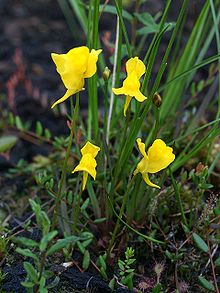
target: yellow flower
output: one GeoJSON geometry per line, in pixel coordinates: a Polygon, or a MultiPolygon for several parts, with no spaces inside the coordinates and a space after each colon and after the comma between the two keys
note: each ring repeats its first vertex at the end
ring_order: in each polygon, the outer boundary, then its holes
{"type": "Polygon", "coordinates": [[[149,180],[148,173],[156,173],[165,168],[174,161],[175,157],[173,153],[173,149],[170,147],[166,146],[165,142],[164,141],[160,139],[156,139],[153,143],[151,147],[149,148],[148,153],[146,153],[145,148],[145,144],[141,142],[141,138],[139,138],[135,141],[137,141],[138,147],[143,157],[139,163],[138,163],[137,167],[134,172],[134,176],[135,175],[140,172],[142,175],[143,179],[149,186],[159,188],[161,188],[157,185],[156,185],[149,180]]]}
{"type": "Polygon", "coordinates": [[[96,50],[92,49],[90,53],[88,48],[86,46],[82,46],[78,47],[72,49],[65,54],[58,54],[52,53],[51,56],[56,66],[57,71],[60,75],[63,82],[67,90],[64,96],[58,100],[53,104],[51,108],[64,101],[69,97],[74,94],[82,90],[84,86],[84,78],[88,78],[93,76],[97,70],[96,62],[97,64],[98,56],[102,50],[96,50]]]}
{"type": "Polygon", "coordinates": [[[85,145],[81,150],[82,157],[79,163],[72,172],[73,173],[79,171],[83,171],[83,177],[82,186],[82,190],[86,189],[85,188],[88,176],[89,173],[93,178],[95,181],[96,175],[96,169],[95,169],[97,165],[95,158],[100,150],[100,149],[98,146],[94,145],[88,141],[85,145]]]}
{"type": "Polygon", "coordinates": [[[112,88],[113,93],[116,95],[126,95],[126,99],[124,107],[124,116],[126,116],[126,112],[133,96],[137,101],[142,102],[147,99],[140,91],[140,82],[139,80],[146,70],[146,68],[144,64],[138,57],[133,57],[135,58],[130,58],[126,63],[127,78],[123,81],[123,86],[120,88],[112,88]]]}

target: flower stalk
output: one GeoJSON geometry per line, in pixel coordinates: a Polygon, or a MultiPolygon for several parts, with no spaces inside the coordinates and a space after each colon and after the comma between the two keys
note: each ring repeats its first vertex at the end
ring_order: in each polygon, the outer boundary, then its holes
{"type": "Polygon", "coordinates": [[[113,244],[114,244],[115,240],[119,227],[120,221],[124,212],[125,207],[128,199],[128,197],[130,193],[131,188],[133,184],[135,176],[133,176],[129,184],[125,194],[123,198],[123,201],[120,210],[119,215],[117,219],[117,221],[115,225],[114,230],[112,234],[111,240],[107,251],[107,258],[109,258],[113,244]]]}
{"type": "Polygon", "coordinates": [[[64,162],[62,168],[61,178],[59,184],[57,196],[55,202],[55,206],[53,215],[52,220],[51,230],[53,231],[56,225],[57,221],[58,210],[61,198],[62,191],[66,175],[67,167],[68,160],[70,156],[71,148],[75,130],[75,124],[78,116],[79,104],[79,93],[76,93],[76,102],[75,107],[73,111],[73,115],[72,120],[70,133],[68,146],[67,149],[64,162]]]}

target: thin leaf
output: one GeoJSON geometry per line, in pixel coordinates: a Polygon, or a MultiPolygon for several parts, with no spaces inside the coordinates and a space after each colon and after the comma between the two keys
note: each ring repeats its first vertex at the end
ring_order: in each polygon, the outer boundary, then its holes
{"type": "Polygon", "coordinates": [[[214,285],[206,279],[204,278],[205,277],[199,276],[199,282],[202,287],[210,291],[215,291],[214,285]]]}
{"type": "Polygon", "coordinates": [[[90,254],[88,250],[85,250],[85,253],[84,253],[82,266],[84,270],[87,270],[90,264],[90,254]]]}
{"type": "Polygon", "coordinates": [[[0,137],[0,153],[6,152],[8,151],[15,146],[18,140],[18,138],[17,137],[12,135],[7,135],[9,136],[4,136],[0,137]]]}
{"type": "Polygon", "coordinates": [[[36,285],[38,282],[38,274],[34,267],[33,266],[33,265],[28,262],[24,262],[23,264],[24,268],[26,271],[28,275],[35,283],[36,285]]]}
{"type": "Polygon", "coordinates": [[[39,260],[38,258],[35,254],[30,251],[30,249],[23,249],[19,247],[17,249],[16,247],[16,252],[24,256],[33,258],[36,262],[37,261],[39,260]]]}
{"type": "Polygon", "coordinates": [[[208,246],[205,242],[198,234],[194,233],[193,234],[193,239],[199,249],[204,252],[207,253],[209,249],[208,250],[208,246]]]}

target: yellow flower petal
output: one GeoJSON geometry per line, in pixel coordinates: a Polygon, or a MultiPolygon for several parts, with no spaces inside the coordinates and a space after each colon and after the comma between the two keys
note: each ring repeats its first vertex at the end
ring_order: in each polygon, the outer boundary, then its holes
{"type": "Polygon", "coordinates": [[[139,80],[141,76],[145,73],[146,68],[143,62],[137,57],[133,58],[130,58],[126,63],[127,78],[123,81],[123,86],[119,88],[112,88],[113,93],[116,95],[126,95],[126,99],[124,107],[124,116],[126,116],[126,112],[129,105],[132,97],[135,97],[138,102],[142,102],[147,99],[140,91],[140,82],[139,80]]]}
{"type": "Polygon", "coordinates": [[[56,101],[57,102],[52,103],[54,104],[50,107],[53,108],[58,104],[62,102],[63,102],[72,95],[76,93],[76,90],[70,89],[68,89],[63,97],[56,101]]]}
{"type": "Polygon", "coordinates": [[[160,139],[156,139],[152,145],[149,149],[147,155],[145,149],[145,144],[141,142],[143,141],[139,138],[135,141],[137,141],[138,147],[143,157],[139,163],[138,164],[134,172],[134,176],[135,175],[139,172],[141,173],[144,180],[148,185],[153,187],[160,188],[158,185],[156,185],[149,180],[148,173],[155,173],[165,168],[171,163],[172,163],[175,158],[175,155],[173,154],[173,150],[171,147],[167,147],[165,143],[165,142],[160,139]]]}
{"type": "Polygon", "coordinates": [[[73,173],[81,171],[83,172],[82,189],[83,191],[85,188],[88,176],[89,173],[93,178],[95,181],[96,175],[96,168],[97,164],[95,158],[100,150],[100,149],[98,146],[94,145],[88,141],[82,149],[81,148],[82,157],[79,163],[72,172],[73,173]]]}
{"type": "Polygon", "coordinates": [[[149,147],[148,154],[149,161],[148,168],[148,172],[151,173],[155,173],[165,168],[174,161],[175,157],[174,153],[173,155],[173,150],[171,147],[167,147],[164,141],[160,139],[156,139],[150,148],[149,147]]]}
{"type": "Polygon", "coordinates": [[[147,98],[147,97],[143,95],[140,91],[137,91],[137,92],[134,97],[135,97],[138,102],[142,102],[146,100],[147,98]]]}
{"type": "Polygon", "coordinates": [[[84,74],[84,78],[88,78],[93,76],[96,72],[97,70],[97,66],[96,64],[98,60],[98,55],[102,52],[101,48],[100,50],[96,50],[92,49],[92,50],[89,54],[87,66],[87,68],[84,74]]]}
{"type": "Polygon", "coordinates": [[[61,74],[65,71],[65,65],[64,65],[66,61],[66,54],[61,54],[51,53],[51,57],[57,68],[57,71],[60,75],[61,74]]]}
{"type": "Polygon", "coordinates": [[[95,169],[97,165],[96,161],[92,156],[91,154],[84,154],[81,159],[80,162],[75,168],[72,172],[73,173],[80,171],[84,171],[89,173],[93,178],[95,181],[96,175],[96,169],[95,169]]]}
{"type": "Polygon", "coordinates": [[[83,75],[87,68],[87,64],[89,56],[89,50],[87,47],[83,46],[84,47],[79,47],[71,49],[68,53],[64,54],[58,54],[52,53],[51,56],[53,60],[57,67],[57,72],[59,73],[64,84],[67,89],[75,89],[79,91],[83,86],[84,84],[83,75]]]}
{"type": "Polygon", "coordinates": [[[147,184],[152,187],[154,187],[160,189],[160,186],[157,185],[151,182],[149,178],[148,173],[142,173],[142,177],[146,184],[147,184]]]}
{"type": "Polygon", "coordinates": [[[138,147],[143,157],[147,158],[147,154],[145,150],[145,145],[141,140],[141,138],[137,138],[136,141],[138,145],[138,147]]]}
{"type": "Polygon", "coordinates": [[[135,58],[130,58],[126,63],[126,70],[128,75],[130,75],[134,70],[136,74],[137,76],[139,80],[141,76],[145,73],[146,69],[145,65],[144,64],[138,57],[133,57],[135,58]]]}
{"type": "Polygon", "coordinates": [[[84,170],[83,174],[82,185],[82,190],[84,190],[87,182],[88,176],[88,172],[85,172],[84,170]]]}
{"type": "Polygon", "coordinates": [[[101,149],[97,146],[93,144],[88,141],[81,150],[82,155],[89,154],[91,154],[93,158],[95,158],[100,150],[101,149]]]}
{"type": "Polygon", "coordinates": [[[122,87],[120,88],[112,88],[113,93],[116,95],[124,95],[124,88],[122,87]]]}
{"type": "MultiPolygon", "coordinates": [[[[67,90],[71,90],[71,95],[82,90],[84,86],[84,78],[88,78],[95,74],[96,70],[97,70],[96,63],[98,59],[98,55],[100,54],[101,50],[92,50],[90,53],[88,48],[85,45],[80,47],[74,48],[69,51],[65,54],[60,54],[52,53],[51,56],[56,66],[57,72],[59,73],[62,80],[67,90]]],[[[64,97],[59,100],[55,103],[51,106],[53,107],[59,103],[65,101],[68,96],[64,94],[64,97]]]]}
{"type": "Polygon", "coordinates": [[[127,94],[126,99],[124,106],[124,116],[126,116],[126,112],[128,108],[132,98],[132,97],[128,95],[127,94]]]}
{"type": "Polygon", "coordinates": [[[132,73],[128,75],[128,77],[124,80],[123,85],[123,90],[125,95],[128,95],[132,97],[136,95],[137,92],[139,92],[140,84],[139,80],[134,70],[132,73]]]}

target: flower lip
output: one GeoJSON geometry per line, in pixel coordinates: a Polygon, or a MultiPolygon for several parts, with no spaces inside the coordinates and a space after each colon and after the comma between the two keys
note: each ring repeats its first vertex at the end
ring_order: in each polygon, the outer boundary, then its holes
{"type": "Polygon", "coordinates": [[[101,149],[97,146],[88,141],[87,142],[81,149],[82,158],[81,159],[79,163],[74,169],[72,172],[73,173],[81,171],[83,172],[82,189],[83,191],[85,188],[88,176],[89,173],[95,181],[96,177],[96,169],[97,163],[95,159],[95,158],[100,150],[101,149]]]}
{"type": "Polygon", "coordinates": [[[126,66],[127,76],[123,82],[123,83],[122,87],[118,88],[112,88],[113,93],[116,95],[124,95],[126,96],[126,100],[124,106],[124,116],[126,116],[126,112],[129,105],[131,101],[131,98],[134,97],[138,102],[142,102],[148,98],[141,93],[140,88],[140,82],[139,80],[146,70],[146,68],[144,64],[138,57],[133,57],[135,58],[131,58],[126,62],[126,66]]]}
{"type": "Polygon", "coordinates": [[[95,181],[96,175],[96,171],[95,169],[97,165],[96,161],[91,154],[86,154],[81,158],[80,162],[75,168],[72,172],[73,173],[80,171],[85,171],[89,173],[93,178],[95,181]]]}
{"type": "Polygon", "coordinates": [[[137,141],[138,147],[143,157],[139,163],[138,164],[134,172],[134,177],[139,171],[142,175],[143,179],[146,183],[152,187],[161,188],[158,186],[151,182],[148,176],[148,173],[156,173],[164,169],[174,161],[175,157],[173,153],[173,149],[170,147],[166,146],[165,142],[164,141],[160,139],[156,139],[153,143],[149,148],[147,153],[146,154],[145,148],[145,144],[141,142],[143,141],[139,138],[135,141],[137,141]]]}
{"type": "Polygon", "coordinates": [[[65,54],[60,54],[52,53],[51,55],[52,59],[56,66],[57,71],[59,74],[63,83],[67,90],[66,94],[55,102],[52,106],[52,108],[58,104],[66,100],[70,96],[84,89],[84,79],[91,77],[96,73],[97,69],[96,64],[98,60],[98,56],[102,50],[96,50],[92,49],[90,53],[88,48],[85,46],[80,46],[82,47],[77,47],[70,50],[65,54]]]}

